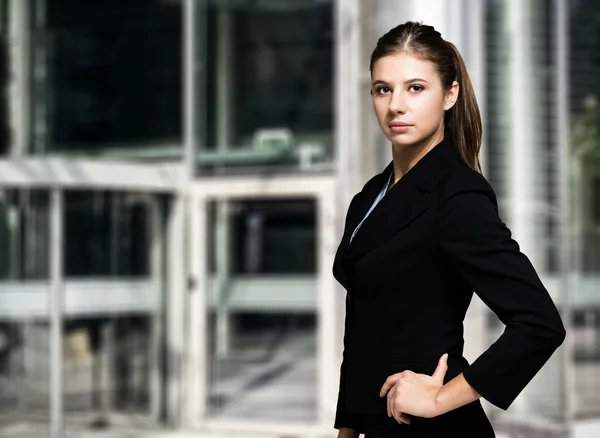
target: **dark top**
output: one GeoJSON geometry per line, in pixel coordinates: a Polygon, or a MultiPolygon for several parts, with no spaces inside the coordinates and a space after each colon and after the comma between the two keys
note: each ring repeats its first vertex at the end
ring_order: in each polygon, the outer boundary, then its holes
{"type": "MultiPolygon", "coordinates": [[[[483,176],[466,165],[460,158],[450,140],[446,139],[430,151],[396,183],[367,216],[349,245],[350,235],[364,216],[393,170],[392,162],[379,174],[373,177],[352,200],[348,209],[343,237],[336,253],[333,269],[334,277],[347,289],[344,345],[335,428],[350,427],[363,432],[370,430],[365,419],[387,418],[386,398],[379,398],[379,391],[388,376],[407,369],[431,375],[443,353],[449,353],[445,383],[462,372],[468,383],[484,398],[505,411],[565,339],[565,330],[556,307],[529,260],[511,237],[511,233],[499,217],[494,191],[483,176]],[[474,291],[507,327],[501,337],[470,365],[463,355],[463,321],[474,291]]],[[[434,424],[441,428],[486,423],[480,402],[476,401],[434,419],[416,419],[423,427],[434,424]]]]}

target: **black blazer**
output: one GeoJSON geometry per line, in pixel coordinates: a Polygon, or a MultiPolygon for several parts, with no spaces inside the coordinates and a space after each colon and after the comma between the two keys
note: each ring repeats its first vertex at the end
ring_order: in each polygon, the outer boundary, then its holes
{"type": "MultiPolygon", "coordinates": [[[[393,170],[392,162],[379,174],[370,179],[349,204],[343,236],[334,260],[333,275],[347,290],[343,357],[335,424],[335,428],[350,427],[360,430],[366,427],[360,423],[361,414],[386,415],[386,398],[379,398],[379,390],[388,376],[406,369],[431,375],[443,353],[449,353],[445,383],[463,372],[465,379],[486,400],[505,410],[563,342],[565,331],[558,311],[527,257],[520,250],[509,230],[499,217],[494,191],[483,176],[470,168],[460,159],[452,142],[446,138],[428,153],[394,185],[366,219],[349,245],[350,236],[369,208],[393,170]],[[463,321],[474,290],[507,327],[501,337],[470,365],[463,355],[463,321]]],[[[471,415],[483,415],[481,404],[477,401],[459,409],[463,421],[471,415]]]]}

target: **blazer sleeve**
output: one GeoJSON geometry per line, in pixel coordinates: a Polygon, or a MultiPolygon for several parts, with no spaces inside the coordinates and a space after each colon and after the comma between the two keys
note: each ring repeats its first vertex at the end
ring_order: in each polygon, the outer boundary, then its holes
{"type": "Polygon", "coordinates": [[[521,251],[516,241],[512,239],[510,231],[499,217],[495,194],[483,176],[478,175],[465,184],[456,184],[453,190],[448,191],[442,204],[438,242],[458,274],[463,280],[499,318],[506,325],[503,334],[463,372],[464,378],[482,397],[501,409],[506,410],[562,343],[566,334],[559,312],[528,259],[521,251]]]}

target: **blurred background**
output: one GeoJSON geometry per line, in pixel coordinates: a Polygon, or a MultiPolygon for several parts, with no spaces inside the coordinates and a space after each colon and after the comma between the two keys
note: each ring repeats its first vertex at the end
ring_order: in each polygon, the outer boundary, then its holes
{"type": "MultiPolygon", "coordinates": [[[[391,160],[391,150],[372,115],[368,58],[379,36],[403,21],[418,20],[432,25],[460,48],[468,67],[484,118],[483,171],[498,195],[502,217],[542,278],[564,318],[568,339],[507,412],[483,402],[500,437],[600,437],[600,3],[587,0],[0,0],[0,437],[336,437],[333,427],[341,355],[345,293],[330,271],[350,198],[391,160]]],[[[465,321],[466,355],[471,362],[501,334],[504,325],[476,296],[465,321]]]]}

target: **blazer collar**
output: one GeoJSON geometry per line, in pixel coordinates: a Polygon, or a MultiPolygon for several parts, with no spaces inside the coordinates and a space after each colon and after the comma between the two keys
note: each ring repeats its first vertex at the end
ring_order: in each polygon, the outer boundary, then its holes
{"type": "Polygon", "coordinates": [[[425,155],[393,186],[377,205],[363,223],[350,244],[349,240],[355,228],[359,224],[377,196],[393,170],[393,160],[389,163],[383,171],[370,180],[359,194],[355,208],[348,212],[348,226],[342,239],[343,258],[348,259],[358,256],[382,244],[422,213],[429,207],[422,192],[431,192],[437,184],[446,174],[459,157],[453,144],[448,137],[446,138],[425,155]]]}

